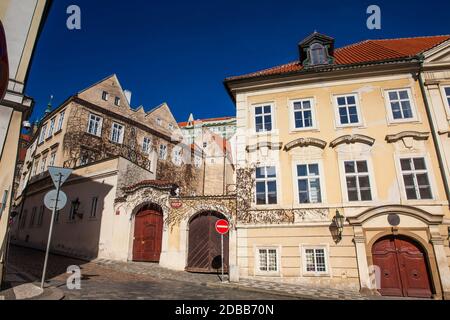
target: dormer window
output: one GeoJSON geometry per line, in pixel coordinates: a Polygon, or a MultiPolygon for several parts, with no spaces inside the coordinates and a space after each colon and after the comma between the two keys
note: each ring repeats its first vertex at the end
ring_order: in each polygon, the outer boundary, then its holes
{"type": "Polygon", "coordinates": [[[333,64],[334,62],[334,39],[328,36],[319,33],[315,32],[309,36],[301,42],[299,44],[299,54],[300,62],[305,68],[324,65],[333,64]]]}
{"type": "Polygon", "coordinates": [[[315,65],[326,64],[327,62],[326,54],[324,46],[318,43],[316,43],[311,45],[310,49],[311,65],[315,65]]]}

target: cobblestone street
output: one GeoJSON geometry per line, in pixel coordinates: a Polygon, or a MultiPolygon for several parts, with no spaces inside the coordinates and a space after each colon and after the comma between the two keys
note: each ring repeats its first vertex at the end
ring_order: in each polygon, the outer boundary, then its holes
{"type": "MultiPolygon", "coordinates": [[[[85,300],[90,299],[108,300],[113,299],[131,299],[135,300],[146,299],[187,300],[258,300],[265,299],[269,300],[290,299],[294,298],[260,292],[253,292],[225,287],[208,287],[206,283],[219,283],[220,281],[217,275],[211,275],[191,274],[183,272],[174,272],[161,268],[157,265],[139,264],[130,264],[127,271],[125,263],[111,263],[106,261],[90,262],[59,256],[51,255],[49,259],[47,279],[51,279],[48,283],[64,291],[65,299],[85,300]],[[81,290],[69,290],[66,286],[66,281],[69,275],[66,273],[67,267],[72,265],[80,266],[82,275],[81,290]]],[[[9,257],[9,263],[29,275],[29,277],[38,280],[41,274],[44,257],[42,252],[26,248],[11,246],[9,257]]]]}

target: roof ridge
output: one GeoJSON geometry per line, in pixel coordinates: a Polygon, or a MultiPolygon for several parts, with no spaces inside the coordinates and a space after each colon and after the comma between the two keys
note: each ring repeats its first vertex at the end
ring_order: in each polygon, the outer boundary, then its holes
{"type": "Polygon", "coordinates": [[[436,35],[424,36],[406,37],[392,38],[374,39],[368,39],[368,41],[378,41],[395,40],[403,40],[412,39],[429,38],[446,37],[450,37],[450,34],[444,34],[440,35],[436,35]]]}

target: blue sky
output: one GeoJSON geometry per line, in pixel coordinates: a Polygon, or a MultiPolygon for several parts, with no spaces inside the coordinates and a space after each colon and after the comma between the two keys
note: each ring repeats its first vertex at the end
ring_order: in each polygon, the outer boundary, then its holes
{"type": "Polygon", "coordinates": [[[228,76],[251,72],[297,59],[297,43],[315,30],[336,38],[336,48],[365,39],[392,38],[427,35],[450,34],[450,1],[324,1],[244,0],[209,1],[165,0],[150,1],[138,0],[117,1],[99,0],[55,0],[38,43],[30,72],[26,93],[35,99],[36,105],[32,120],[42,115],[51,94],[55,96],[53,105],[57,105],[76,92],[115,72],[123,87],[133,92],[132,106],[144,105],[148,110],[163,102],[167,102],[178,121],[185,121],[191,111],[198,118],[234,115],[234,106],[223,86],[223,79],[228,76]],[[66,28],[66,7],[76,3],[81,9],[82,30],[71,31],[66,28]],[[382,15],[382,30],[369,30],[366,26],[366,8],[372,4],[380,5],[382,15]]]}

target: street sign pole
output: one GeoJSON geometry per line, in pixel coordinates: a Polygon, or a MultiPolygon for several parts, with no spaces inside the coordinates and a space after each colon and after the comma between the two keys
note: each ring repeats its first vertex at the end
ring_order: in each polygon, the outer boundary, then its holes
{"type": "Polygon", "coordinates": [[[42,277],[41,284],[41,289],[44,289],[44,285],[46,274],[47,265],[52,234],[53,227],[57,209],[58,205],[60,189],[63,175],[60,172],[59,176],[56,191],[56,198],[54,206],[52,210],[52,214],[50,224],[47,246],[44,264],[42,277]]]}
{"type": "Polygon", "coordinates": [[[221,281],[224,282],[224,236],[222,233],[221,238],[221,260],[222,276],[221,281]]]}

